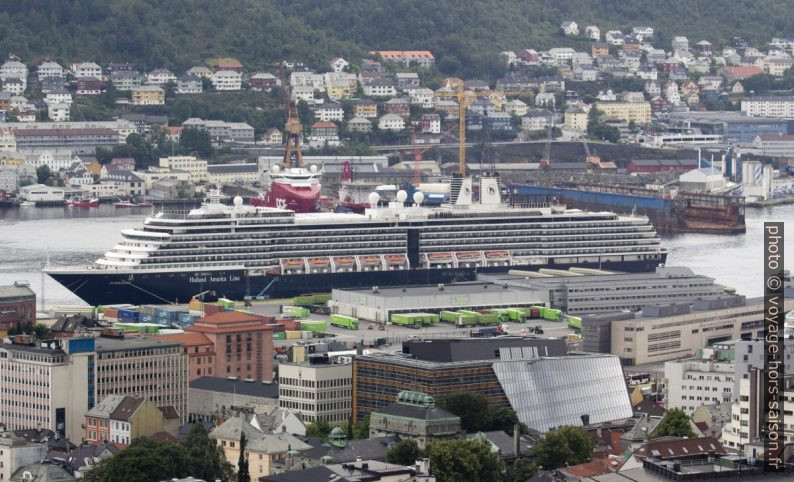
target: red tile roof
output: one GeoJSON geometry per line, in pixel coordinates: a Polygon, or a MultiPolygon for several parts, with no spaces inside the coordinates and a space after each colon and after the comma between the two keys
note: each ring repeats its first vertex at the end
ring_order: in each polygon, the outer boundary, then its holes
{"type": "Polygon", "coordinates": [[[618,461],[611,461],[600,459],[593,460],[593,461],[560,469],[560,471],[571,476],[581,478],[591,477],[615,472],[621,465],[618,461]]]}
{"type": "Polygon", "coordinates": [[[196,322],[212,324],[221,324],[245,322],[258,321],[264,322],[264,317],[257,315],[253,315],[236,311],[223,311],[203,317],[196,322]]]}
{"type": "Polygon", "coordinates": [[[647,458],[657,456],[664,460],[684,457],[703,456],[707,455],[711,450],[716,454],[726,454],[727,452],[723,446],[714,436],[688,439],[667,439],[647,443],[638,448],[634,453],[636,457],[647,458]]]}
{"type": "Polygon", "coordinates": [[[206,336],[201,333],[193,332],[185,332],[185,333],[161,335],[154,337],[155,339],[178,342],[185,346],[191,346],[212,345],[212,342],[206,336]]]}

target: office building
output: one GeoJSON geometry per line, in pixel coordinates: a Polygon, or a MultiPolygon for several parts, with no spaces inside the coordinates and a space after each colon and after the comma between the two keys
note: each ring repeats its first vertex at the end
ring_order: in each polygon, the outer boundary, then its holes
{"type": "Polygon", "coordinates": [[[213,164],[207,166],[207,182],[210,184],[220,185],[235,184],[251,184],[259,181],[259,176],[258,165],[255,163],[241,163],[237,164],[213,164]]]}
{"type": "Polygon", "coordinates": [[[735,370],[733,360],[734,352],[733,343],[727,345],[719,344],[713,347],[698,350],[695,357],[679,360],[666,362],[664,366],[664,373],[667,388],[666,401],[667,409],[678,408],[690,415],[702,404],[728,403],[733,401],[733,393],[735,370]]]}
{"type": "Polygon", "coordinates": [[[773,135],[760,135],[756,137],[753,142],[753,147],[761,150],[760,154],[764,156],[777,157],[790,157],[794,156],[794,135],[773,135]]]}
{"type": "Polygon", "coordinates": [[[18,151],[31,150],[40,151],[44,149],[53,149],[62,148],[69,149],[74,154],[94,154],[97,147],[111,147],[119,143],[119,135],[118,131],[108,128],[42,129],[28,128],[26,123],[24,128],[17,128],[14,132],[18,151]]]}
{"type": "MultiPolygon", "coordinates": [[[[763,368],[765,350],[764,349],[764,340],[761,336],[756,338],[737,340],[733,342],[735,354],[734,359],[735,373],[733,390],[734,400],[738,399],[738,394],[740,390],[740,381],[744,379],[748,379],[752,368],[763,368]]],[[[785,354],[780,358],[784,360],[784,373],[790,374],[794,373],[794,339],[791,334],[786,334],[787,338],[785,344],[785,354]]]]}
{"type": "Polygon", "coordinates": [[[742,99],[741,104],[741,111],[747,113],[748,116],[758,117],[785,118],[794,118],[794,96],[752,96],[742,99]]]}
{"type": "Polygon", "coordinates": [[[383,353],[368,355],[357,355],[353,362],[353,418],[359,422],[372,412],[392,403],[403,390],[421,392],[436,398],[460,391],[472,391],[484,394],[492,404],[509,406],[508,398],[492,366],[500,360],[502,350],[512,348],[523,352],[528,356],[564,356],[567,352],[565,341],[561,339],[535,339],[511,337],[501,337],[490,339],[450,339],[412,340],[403,342],[403,352],[399,354],[383,353]]]}
{"type": "Polygon", "coordinates": [[[0,430],[0,481],[6,481],[10,480],[13,473],[21,467],[38,462],[44,459],[48,451],[48,447],[46,441],[32,441],[16,434],[12,431],[6,431],[0,430]]]}
{"type": "Polygon", "coordinates": [[[213,375],[270,382],[273,378],[272,362],[273,358],[273,326],[265,323],[264,317],[233,311],[214,313],[199,319],[192,325],[185,329],[185,333],[200,333],[210,340],[215,351],[214,362],[209,365],[213,375]]]}
{"type": "Polygon", "coordinates": [[[128,395],[150,399],[156,406],[173,406],[178,413],[182,423],[186,422],[188,387],[188,358],[183,351],[182,345],[177,342],[143,338],[102,337],[96,339],[96,369],[97,373],[96,392],[97,401],[101,401],[108,395],[128,395]]]}
{"type": "Polygon", "coordinates": [[[278,390],[279,406],[300,413],[303,419],[308,422],[323,420],[331,424],[337,424],[344,423],[351,418],[352,410],[352,365],[348,363],[333,364],[327,363],[280,363],[279,368],[279,385],[278,390]]]}
{"type": "MultiPolygon", "coordinates": [[[[611,353],[618,356],[627,364],[638,364],[656,363],[686,357],[697,350],[715,343],[756,335],[763,336],[764,326],[764,308],[763,298],[755,298],[746,300],[739,296],[724,296],[722,297],[698,300],[690,304],[671,305],[645,308],[642,315],[634,319],[614,321],[611,325],[611,353]]],[[[784,304],[784,311],[794,310],[794,299],[785,299],[784,304]]]]}
{"type": "Polygon", "coordinates": [[[435,406],[435,400],[429,395],[419,392],[402,391],[398,395],[395,402],[377,410],[370,414],[369,430],[369,438],[383,437],[396,435],[403,439],[410,439],[415,440],[421,449],[425,449],[429,442],[446,439],[462,437],[464,433],[461,428],[461,418],[441,408],[435,406]]]}
{"type": "Polygon", "coordinates": [[[18,343],[0,345],[0,423],[10,430],[40,428],[51,430],[71,439],[79,441],[82,437],[83,414],[95,405],[96,360],[94,339],[54,340],[38,344],[30,337],[21,337],[18,343]]]}
{"type": "Polygon", "coordinates": [[[178,333],[157,336],[155,339],[169,342],[176,342],[181,344],[184,352],[188,358],[189,371],[188,380],[192,381],[205,376],[213,376],[214,359],[216,356],[213,343],[207,337],[200,333],[178,333]]]}
{"type": "Polygon", "coordinates": [[[188,417],[189,421],[210,420],[226,417],[237,410],[249,410],[255,413],[268,413],[279,406],[279,384],[247,381],[234,377],[225,377],[203,376],[196,379],[192,379],[189,384],[189,412],[188,417]]]}
{"type": "Polygon", "coordinates": [[[195,183],[203,183],[208,181],[208,168],[207,161],[198,159],[194,156],[170,156],[159,159],[159,165],[164,168],[184,171],[189,173],[189,181],[195,183]]]}

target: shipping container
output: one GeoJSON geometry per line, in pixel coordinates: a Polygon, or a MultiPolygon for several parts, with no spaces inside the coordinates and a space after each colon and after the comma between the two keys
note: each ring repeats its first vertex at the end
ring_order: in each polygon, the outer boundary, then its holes
{"type": "Polygon", "coordinates": [[[152,314],[148,314],[142,313],[139,318],[140,322],[145,323],[152,323],[156,320],[152,314]]]}
{"type": "Polygon", "coordinates": [[[514,308],[508,308],[506,311],[510,320],[510,321],[522,323],[526,321],[527,315],[524,311],[514,308]]]}
{"type": "Polygon", "coordinates": [[[490,326],[499,324],[500,322],[497,312],[493,311],[483,311],[477,312],[478,318],[478,325],[490,326]]]}
{"type": "Polygon", "coordinates": [[[554,321],[560,321],[561,310],[551,308],[547,308],[543,307],[544,308],[540,308],[540,317],[545,320],[554,321]]]}
{"type": "Polygon", "coordinates": [[[331,293],[315,293],[313,294],[306,294],[294,297],[291,303],[296,306],[307,306],[326,303],[331,300],[331,293]]]}
{"type": "Polygon", "coordinates": [[[118,317],[118,309],[116,308],[110,307],[106,307],[103,309],[103,313],[106,319],[109,318],[117,319],[118,317]]]}
{"type": "Polygon", "coordinates": [[[278,331],[273,333],[273,339],[276,340],[285,340],[286,338],[285,332],[283,331],[278,331]]]}
{"type": "Polygon", "coordinates": [[[582,320],[580,317],[570,316],[566,316],[568,326],[576,330],[581,330],[582,326],[582,320]]]}
{"type": "Polygon", "coordinates": [[[224,298],[219,298],[216,304],[225,310],[234,310],[235,306],[235,302],[231,300],[224,298]]]}
{"type": "Polygon", "coordinates": [[[156,309],[157,308],[153,305],[141,305],[138,311],[142,314],[155,315],[156,309]]]}
{"type": "Polygon", "coordinates": [[[397,325],[407,326],[415,328],[421,328],[425,324],[424,320],[425,318],[422,314],[410,313],[392,313],[390,316],[390,320],[392,324],[397,325]]]}
{"type": "Polygon", "coordinates": [[[440,317],[440,321],[443,322],[452,323],[456,323],[458,320],[459,316],[457,312],[453,311],[448,311],[444,310],[446,311],[441,311],[439,315],[440,317]]]}
{"type": "Polygon", "coordinates": [[[118,312],[118,320],[122,322],[138,322],[140,315],[138,311],[134,311],[130,309],[119,309],[118,312]]]}
{"type": "Polygon", "coordinates": [[[189,310],[203,312],[204,310],[204,303],[195,298],[191,299],[188,305],[189,310]]]}
{"type": "Polygon", "coordinates": [[[289,331],[296,331],[300,330],[301,322],[296,320],[293,320],[285,319],[283,320],[279,320],[278,323],[283,324],[286,330],[289,331]]]}
{"type": "Polygon", "coordinates": [[[332,314],[330,318],[331,320],[331,325],[348,329],[355,330],[359,329],[359,319],[348,316],[336,314],[332,314]]]}
{"type": "Polygon", "coordinates": [[[327,322],[322,320],[305,320],[300,322],[299,322],[301,330],[305,331],[316,332],[322,333],[327,331],[327,322]]]}
{"type": "Polygon", "coordinates": [[[290,306],[286,305],[281,308],[282,314],[293,317],[298,318],[307,318],[310,314],[309,309],[304,307],[296,306],[290,306]]]}
{"type": "Polygon", "coordinates": [[[300,339],[302,335],[302,331],[296,330],[298,331],[288,330],[284,332],[285,334],[286,339],[300,339]]]}

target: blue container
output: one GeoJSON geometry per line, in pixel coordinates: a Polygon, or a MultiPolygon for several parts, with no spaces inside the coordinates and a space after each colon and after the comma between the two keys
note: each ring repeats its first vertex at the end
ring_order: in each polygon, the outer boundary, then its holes
{"type": "Polygon", "coordinates": [[[153,323],[154,321],[154,316],[150,314],[143,313],[139,315],[140,322],[145,323],[153,323]]]}
{"type": "Polygon", "coordinates": [[[139,313],[140,312],[126,309],[118,309],[118,320],[121,322],[130,322],[135,323],[139,321],[139,313]]]}

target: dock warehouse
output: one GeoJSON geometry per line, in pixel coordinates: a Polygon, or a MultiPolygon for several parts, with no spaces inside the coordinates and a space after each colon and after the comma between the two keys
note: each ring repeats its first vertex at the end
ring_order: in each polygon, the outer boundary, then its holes
{"type": "Polygon", "coordinates": [[[537,299],[533,291],[522,287],[495,284],[486,282],[465,282],[444,285],[393,287],[373,287],[369,289],[334,289],[329,305],[334,312],[361,319],[383,323],[387,321],[392,313],[435,312],[446,310],[476,309],[510,307],[522,307],[544,304],[542,299],[537,299]]]}

